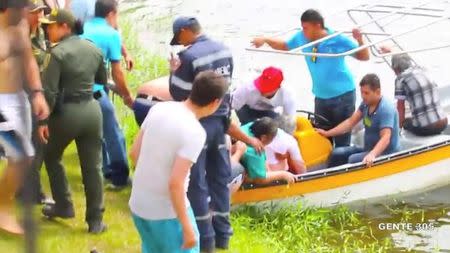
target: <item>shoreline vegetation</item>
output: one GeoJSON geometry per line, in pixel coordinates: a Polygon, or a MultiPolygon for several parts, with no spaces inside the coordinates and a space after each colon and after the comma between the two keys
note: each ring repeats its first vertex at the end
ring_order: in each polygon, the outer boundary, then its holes
{"type": "MultiPolygon", "coordinates": [[[[374,237],[373,232],[367,221],[357,212],[342,206],[331,208],[277,207],[258,208],[246,206],[232,212],[231,217],[234,234],[231,240],[231,246],[229,251],[220,251],[224,253],[247,253],[321,252],[392,252],[393,244],[390,239],[380,240],[374,237]]],[[[63,161],[66,167],[66,171],[70,184],[76,209],[76,218],[69,220],[49,220],[42,218],[39,206],[35,210],[36,221],[39,225],[39,252],[70,253],[86,253],[95,248],[100,253],[135,253],[140,252],[140,240],[133,224],[128,206],[128,200],[130,193],[130,188],[117,192],[105,191],[105,222],[108,226],[108,231],[104,234],[96,236],[87,235],[84,220],[85,203],[83,186],[75,146],[72,144],[65,154],[63,161]]],[[[122,34],[129,51],[135,62],[135,67],[133,71],[127,74],[127,82],[134,93],[138,86],[144,82],[169,73],[166,59],[147,51],[139,44],[136,27],[129,19],[122,23],[122,34]]],[[[114,102],[121,125],[124,131],[128,147],[132,142],[138,130],[132,111],[125,107],[120,98],[116,98],[114,102]]],[[[23,240],[0,232],[0,252],[22,252],[23,240]]],[[[46,193],[50,194],[47,174],[43,168],[42,181],[46,193]]]]}

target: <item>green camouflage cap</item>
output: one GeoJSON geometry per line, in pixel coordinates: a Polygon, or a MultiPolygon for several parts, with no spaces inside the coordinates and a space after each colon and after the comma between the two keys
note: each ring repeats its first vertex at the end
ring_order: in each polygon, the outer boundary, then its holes
{"type": "Polygon", "coordinates": [[[75,26],[76,20],[76,19],[73,14],[69,11],[62,9],[53,9],[50,14],[41,19],[40,20],[42,24],[51,24],[55,23],[62,24],[66,24],[73,28],[75,26]]]}

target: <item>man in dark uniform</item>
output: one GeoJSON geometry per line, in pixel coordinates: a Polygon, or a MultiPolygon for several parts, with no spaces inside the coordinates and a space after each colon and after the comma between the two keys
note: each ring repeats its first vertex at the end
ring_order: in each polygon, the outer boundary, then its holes
{"type": "MultiPolygon", "coordinates": [[[[225,134],[228,133],[234,137],[259,148],[260,143],[242,133],[236,125],[230,122],[231,103],[229,92],[217,111],[211,116],[201,119],[200,122],[206,131],[207,137],[205,146],[196,163],[191,170],[190,182],[188,192],[188,197],[193,208],[200,234],[200,246],[202,252],[212,252],[215,248],[227,249],[232,231],[229,219],[230,198],[228,183],[231,176],[230,157],[225,140],[225,134]]],[[[233,61],[230,49],[218,42],[212,40],[202,34],[200,25],[195,17],[178,17],[173,24],[174,36],[170,45],[179,45],[190,46],[179,54],[179,62],[171,60],[171,74],[169,78],[169,89],[171,97],[177,101],[184,101],[189,95],[192,88],[192,83],[197,73],[207,70],[212,70],[224,77],[230,85],[233,71],[233,61]]]]}

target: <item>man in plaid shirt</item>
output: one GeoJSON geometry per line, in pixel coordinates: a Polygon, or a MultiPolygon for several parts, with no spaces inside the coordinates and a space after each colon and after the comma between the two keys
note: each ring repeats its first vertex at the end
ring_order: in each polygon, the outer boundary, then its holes
{"type": "Polygon", "coordinates": [[[426,136],[440,134],[446,128],[448,123],[447,118],[440,104],[437,86],[435,82],[430,78],[424,69],[418,66],[413,66],[411,58],[406,54],[392,56],[392,67],[397,77],[395,81],[395,97],[397,100],[397,108],[399,115],[400,128],[401,127],[419,136],[426,136]],[[412,118],[405,118],[405,100],[408,101],[411,110],[412,118]]]}

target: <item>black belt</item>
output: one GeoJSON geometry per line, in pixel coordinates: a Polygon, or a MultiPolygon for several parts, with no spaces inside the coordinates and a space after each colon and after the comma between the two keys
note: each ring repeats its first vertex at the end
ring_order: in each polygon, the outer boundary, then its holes
{"type": "Polygon", "coordinates": [[[97,91],[93,93],[80,94],[71,96],[69,95],[65,95],[63,101],[63,103],[79,103],[89,101],[94,98],[97,99],[99,99],[102,95],[100,91],[97,91]]]}

